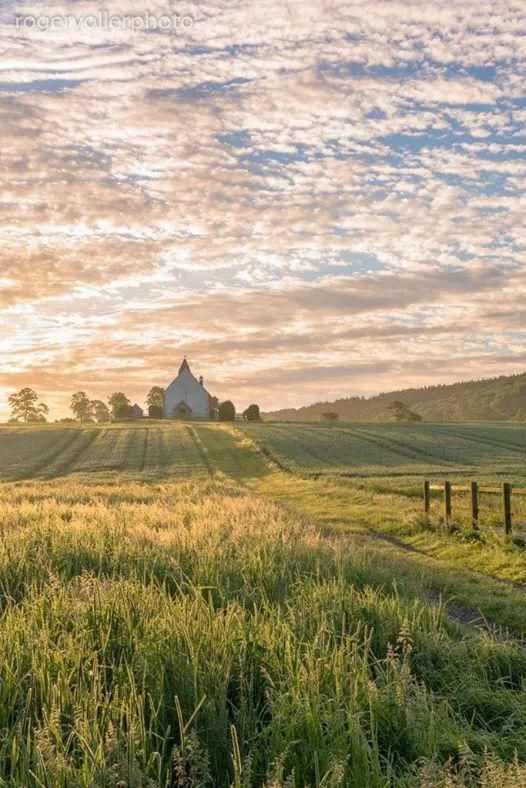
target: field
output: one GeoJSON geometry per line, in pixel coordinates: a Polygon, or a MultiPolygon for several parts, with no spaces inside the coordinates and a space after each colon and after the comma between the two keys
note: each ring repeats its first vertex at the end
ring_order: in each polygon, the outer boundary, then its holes
{"type": "Polygon", "coordinates": [[[117,424],[106,428],[89,427],[84,429],[53,426],[38,430],[11,428],[0,432],[0,479],[9,480],[33,478],[47,479],[66,475],[101,481],[107,478],[113,482],[123,479],[154,477],[184,478],[208,471],[190,426],[170,425],[127,428],[117,424]]]}
{"type": "Polygon", "coordinates": [[[419,478],[451,475],[457,479],[480,478],[490,480],[504,479],[516,483],[526,483],[526,423],[507,423],[497,424],[340,424],[332,426],[305,424],[248,424],[243,427],[251,437],[262,445],[270,457],[291,471],[319,475],[339,475],[357,477],[419,478]]]}
{"type": "Polygon", "coordinates": [[[402,429],[397,425],[367,425],[365,438],[354,426],[137,424],[90,427],[0,428],[0,575],[2,619],[0,634],[0,786],[357,786],[524,786],[526,782],[526,615],[524,611],[525,552],[519,541],[506,540],[495,523],[474,539],[460,526],[453,534],[422,520],[417,486],[425,475],[462,482],[474,471],[489,484],[507,478],[519,485],[524,482],[524,426],[454,425],[402,429]]]}

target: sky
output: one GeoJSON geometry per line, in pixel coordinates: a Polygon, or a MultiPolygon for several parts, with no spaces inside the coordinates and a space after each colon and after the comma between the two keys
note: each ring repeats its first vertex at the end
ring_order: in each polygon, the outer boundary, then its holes
{"type": "Polygon", "coordinates": [[[51,419],[67,415],[71,394],[80,389],[101,400],[120,390],[142,405],[151,385],[168,385],[184,356],[212,394],[233,399],[239,409],[254,401],[266,410],[353,395],[518,372],[526,369],[526,180],[526,5],[512,0],[468,1],[236,0],[15,3],[3,0],[0,10],[0,419],[8,416],[7,395],[30,385],[51,408],[51,419]]]}

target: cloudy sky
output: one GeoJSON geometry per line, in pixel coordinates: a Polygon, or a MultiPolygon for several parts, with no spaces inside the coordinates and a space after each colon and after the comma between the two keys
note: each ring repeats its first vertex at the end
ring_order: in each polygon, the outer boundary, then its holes
{"type": "Polygon", "coordinates": [[[7,416],[7,394],[29,384],[52,406],[52,417],[65,415],[72,391],[83,389],[102,399],[117,389],[142,402],[150,385],[170,382],[184,353],[213,394],[232,397],[240,407],[255,399],[265,409],[401,387],[523,371],[526,366],[525,319],[526,6],[513,0],[469,1],[233,0],[12,3],[0,4],[0,417],[7,416]],[[128,17],[149,13],[147,22],[128,17]]]}

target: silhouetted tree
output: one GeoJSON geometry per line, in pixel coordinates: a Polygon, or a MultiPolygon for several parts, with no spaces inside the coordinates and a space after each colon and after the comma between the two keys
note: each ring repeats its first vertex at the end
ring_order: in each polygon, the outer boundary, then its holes
{"type": "Polygon", "coordinates": [[[422,421],[422,417],[417,413],[409,409],[407,405],[401,401],[395,400],[390,403],[386,408],[390,411],[397,422],[408,421],[422,421]]]}
{"type": "Polygon", "coordinates": [[[47,423],[47,415],[49,412],[48,407],[41,402],[37,407],[37,412],[30,415],[27,420],[28,423],[34,423],[32,422],[41,423],[47,423]]]}
{"type": "Polygon", "coordinates": [[[147,396],[146,402],[149,408],[151,407],[160,408],[161,412],[161,416],[150,417],[155,418],[161,418],[164,411],[164,389],[158,386],[153,386],[150,390],[147,396]]]}
{"type": "Polygon", "coordinates": [[[49,412],[48,406],[41,402],[37,404],[38,395],[32,388],[26,387],[18,392],[9,396],[8,401],[11,411],[11,416],[12,420],[17,421],[21,418],[25,422],[46,421],[46,417],[49,412]]]}
{"type": "Polygon", "coordinates": [[[85,392],[80,391],[72,394],[71,404],[70,406],[76,418],[82,423],[92,419],[93,413],[92,403],[85,392]]]}
{"type": "Polygon", "coordinates": [[[149,405],[148,410],[148,415],[150,419],[163,419],[164,411],[162,406],[154,405],[149,405]]]}
{"type": "Polygon", "coordinates": [[[108,403],[111,409],[112,416],[115,418],[124,418],[127,414],[125,409],[129,409],[131,404],[129,398],[122,392],[115,392],[108,398],[108,403]]]}
{"type": "Polygon", "coordinates": [[[92,400],[91,403],[93,416],[98,423],[104,423],[110,421],[110,412],[107,406],[103,401],[99,400],[92,400]]]}
{"type": "Polygon", "coordinates": [[[328,422],[333,422],[338,420],[339,418],[339,414],[335,412],[328,411],[321,414],[321,419],[328,422]]]}
{"type": "Polygon", "coordinates": [[[219,420],[222,421],[235,421],[235,413],[236,413],[234,404],[229,400],[220,403],[218,412],[219,420]]]}
{"type": "Polygon", "coordinates": [[[250,404],[243,412],[243,419],[251,421],[260,421],[260,410],[258,404],[250,404]]]}

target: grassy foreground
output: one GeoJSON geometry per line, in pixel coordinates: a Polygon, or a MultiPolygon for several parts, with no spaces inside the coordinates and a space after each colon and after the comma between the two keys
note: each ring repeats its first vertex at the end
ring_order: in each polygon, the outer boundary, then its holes
{"type": "Polygon", "coordinates": [[[524,589],[502,581],[524,574],[523,548],[491,538],[474,541],[425,529],[413,519],[411,484],[401,493],[372,479],[312,478],[280,469],[238,428],[201,424],[74,429],[0,430],[0,729],[0,786],[248,786],[302,788],[306,786],[526,786],[526,650],[518,637],[459,622],[439,600],[450,597],[525,636],[524,589]]]}
{"type": "Polygon", "coordinates": [[[1,529],[0,574],[3,613],[0,634],[0,774],[4,785],[81,786],[268,785],[523,785],[526,778],[526,653],[518,644],[497,642],[483,632],[458,626],[439,606],[416,599],[403,583],[398,589],[362,555],[353,556],[344,540],[324,539],[307,522],[280,507],[246,493],[234,481],[219,478],[180,484],[91,485],[70,481],[3,486],[0,507],[1,529]]]}

